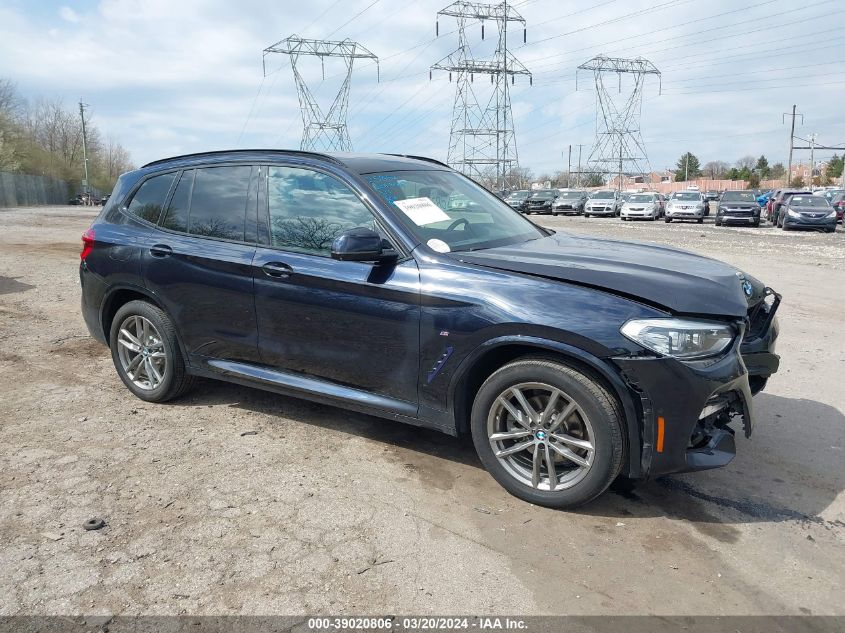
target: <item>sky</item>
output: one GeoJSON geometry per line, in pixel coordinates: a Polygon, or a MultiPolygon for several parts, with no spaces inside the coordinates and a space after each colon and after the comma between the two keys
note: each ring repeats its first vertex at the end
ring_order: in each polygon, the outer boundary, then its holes
{"type": "MultiPolygon", "coordinates": [[[[379,57],[379,67],[367,60],[358,61],[353,70],[347,123],[355,151],[418,154],[446,160],[456,84],[444,73],[428,69],[458,47],[455,18],[439,17],[439,37],[435,36],[436,13],[449,4],[448,0],[238,0],[104,0],[98,1],[0,0],[0,77],[12,80],[26,99],[61,98],[71,108],[81,99],[89,106],[89,118],[105,135],[112,135],[128,149],[136,165],[167,156],[213,149],[248,148],[299,148],[303,127],[293,75],[285,55],[269,55],[262,70],[262,49],[293,34],[310,38],[357,41],[379,57]]],[[[595,137],[597,112],[593,76],[576,66],[599,54],[650,59],[663,74],[659,83],[653,76],[645,81],[640,126],[651,168],[658,171],[673,166],[686,150],[702,161],[722,160],[732,164],[743,156],[765,154],[771,163],[788,161],[789,126],[782,119],[795,103],[804,118],[797,121],[796,136],[816,135],[818,144],[845,145],[845,4],[838,0],[657,0],[514,0],[513,5],[527,22],[527,43],[523,44],[521,30],[509,38],[511,52],[533,73],[533,85],[520,76],[510,90],[520,164],[542,174],[566,169],[570,144],[574,170],[580,144],[585,162],[595,137]]],[[[326,59],[324,80],[319,62],[312,58],[297,65],[326,111],[346,71],[341,60],[326,59]]],[[[469,22],[466,32],[476,58],[492,55],[494,26],[488,23],[483,42],[479,23],[469,22]]],[[[809,158],[809,152],[796,151],[796,160],[809,158]]],[[[818,151],[815,156],[822,160],[834,152],[818,151]]]]}

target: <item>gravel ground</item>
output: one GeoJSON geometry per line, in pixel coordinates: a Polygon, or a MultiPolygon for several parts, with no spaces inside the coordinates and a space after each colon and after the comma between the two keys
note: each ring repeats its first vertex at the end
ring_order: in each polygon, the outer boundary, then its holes
{"type": "Polygon", "coordinates": [[[725,469],[652,481],[631,492],[612,492],[578,512],[559,512],[528,505],[507,495],[481,468],[468,441],[255,390],[208,381],[177,403],[153,406],[134,399],[118,380],[106,349],[89,339],[80,315],[77,270],[79,237],[97,210],[59,207],[0,210],[0,555],[0,614],[296,614],[300,613],[727,614],[844,614],[845,441],[844,332],[845,231],[830,235],[755,229],[575,218],[534,217],[552,228],[670,244],[722,258],[782,291],[781,371],[755,401],[758,419],[753,439],[738,438],[738,457],[725,469]],[[101,516],[108,525],[99,531],[84,531],[83,522],[101,516]]]}

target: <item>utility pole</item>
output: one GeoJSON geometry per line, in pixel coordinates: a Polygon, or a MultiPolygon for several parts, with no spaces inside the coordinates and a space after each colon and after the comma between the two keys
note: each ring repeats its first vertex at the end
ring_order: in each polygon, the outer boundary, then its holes
{"type": "Polygon", "coordinates": [[[567,188],[571,187],[571,162],[572,150],[572,146],[573,145],[569,144],[568,149],[568,158],[567,181],[567,188]]]}
{"type": "Polygon", "coordinates": [[[817,136],[816,132],[809,135],[810,151],[810,166],[809,181],[808,185],[811,189],[813,185],[814,157],[815,143],[817,136]]]}
{"type": "Polygon", "coordinates": [[[581,163],[582,149],[583,145],[579,143],[578,166],[578,186],[580,189],[582,182],[581,163]]]}
{"type": "Polygon", "coordinates": [[[787,173],[787,182],[786,184],[788,187],[792,177],[791,172],[794,144],[794,138],[795,120],[796,116],[801,116],[801,122],[803,125],[803,114],[800,113],[796,114],[796,105],[793,105],[791,115],[788,113],[783,113],[782,122],[785,122],[785,116],[791,116],[791,128],[789,142],[789,155],[787,173]]]}
{"type": "Polygon", "coordinates": [[[79,109],[81,118],[82,132],[82,144],[83,154],[84,174],[83,193],[87,195],[89,192],[89,176],[88,169],[87,146],[87,140],[85,116],[85,109],[86,105],[80,101],[79,104],[79,109]]]}
{"type": "Polygon", "coordinates": [[[685,182],[688,182],[689,178],[689,152],[686,153],[685,168],[685,182]]]}

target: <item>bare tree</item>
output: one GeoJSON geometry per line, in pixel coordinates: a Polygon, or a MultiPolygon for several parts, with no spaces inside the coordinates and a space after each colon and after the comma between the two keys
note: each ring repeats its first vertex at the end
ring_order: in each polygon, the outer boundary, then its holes
{"type": "Polygon", "coordinates": [[[720,179],[725,177],[730,168],[729,164],[724,161],[716,160],[707,162],[703,167],[702,171],[709,179],[720,179]]]}
{"type": "Polygon", "coordinates": [[[745,168],[749,170],[749,171],[753,169],[757,163],[757,158],[753,156],[748,155],[741,158],[737,160],[736,165],[737,169],[741,169],[745,168]]]}

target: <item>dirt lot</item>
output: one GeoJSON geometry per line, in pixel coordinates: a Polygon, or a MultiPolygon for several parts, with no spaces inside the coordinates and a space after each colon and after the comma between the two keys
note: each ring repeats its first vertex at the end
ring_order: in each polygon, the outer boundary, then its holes
{"type": "Polygon", "coordinates": [[[536,218],[554,228],[672,244],[725,259],[782,291],[781,371],[755,401],[759,418],[753,439],[738,438],[738,457],[726,469],[653,481],[630,493],[610,493],[580,512],[557,512],[528,505],[507,495],[480,467],[469,442],[246,388],[206,382],[184,399],[168,405],[149,405],[133,398],[116,377],[107,351],[89,339],[80,315],[77,270],[79,237],[97,211],[67,207],[0,211],[0,614],[440,613],[845,614],[845,414],[845,234],[785,233],[778,230],[650,223],[623,223],[614,219],[536,218]],[[96,515],[108,523],[102,531],[84,531],[82,522],[96,515]]]}

